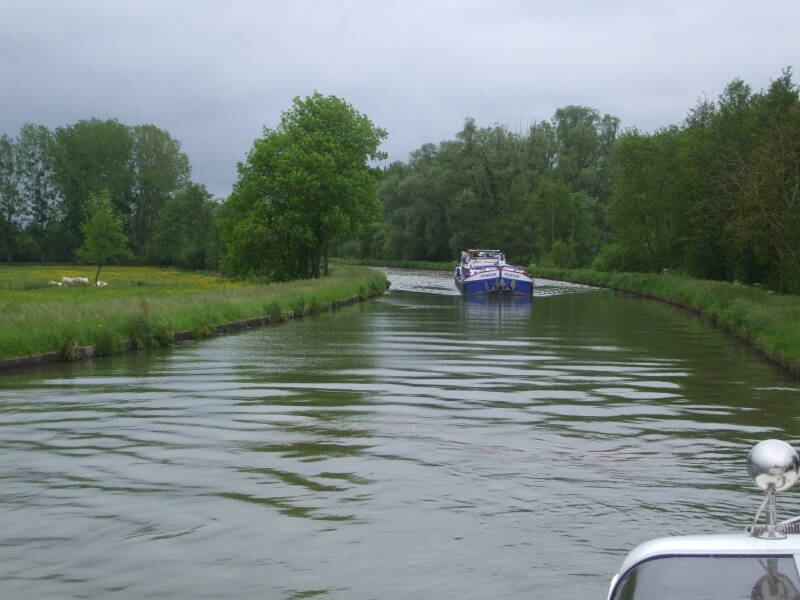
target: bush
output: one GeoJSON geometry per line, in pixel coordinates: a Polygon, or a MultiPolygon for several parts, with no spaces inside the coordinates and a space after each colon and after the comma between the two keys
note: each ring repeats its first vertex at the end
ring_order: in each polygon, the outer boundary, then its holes
{"type": "Polygon", "coordinates": [[[314,314],[318,313],[322,311],[322,304],[319,299],[315,296],[311,296],[307,310],[307,314],[314,314]]]}
{"type": "Polygon", "coordinates": [[[295,317],[302,317],[305,313],[305,309],[306,303],[304,297],[300,297],[294,299],[291,304],[293,313],[295,317]]]}
{"type": "Polygon", "coordinates": [[[266,310],[266,314],[270,321],[279,321],[283,319],[284,315],[283,311],[279,303],[275,301],[268,303],[266,310]]]}
{"type": "Polygon", "coordinates": [[[100,329],[95,347],[95,354],[98,356],[105,356],[117,354],[122,350],[122,337],[117,333],[108,329],[103,329],[102,324],[98,324],[98,329],[100,329]]]}
{"type": "Polygon", "coordinates": [[[175,342],[174,332],[170,323],[166,320],[162,319],[154,326],[152,336],[158,346],[165,348],[174,346],[175,342]]]}
{"type": "Polygon", "coordinates": [[[70,339],[64,343],[62,349],[62,353],[65,359],[70,362],[80,360],[82,356],[78,342],[74,339],[70,339]]]}

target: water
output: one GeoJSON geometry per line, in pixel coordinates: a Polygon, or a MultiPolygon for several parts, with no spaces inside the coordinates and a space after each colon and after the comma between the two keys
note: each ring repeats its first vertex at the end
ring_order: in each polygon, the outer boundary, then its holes
{"type": "MultiPolygon", "coordinates": [[[[338,598],[348,599],[471,598],[601,598],[624,554],[635,544],[659,535],[738,531],[756,510],[761,495],[747,480],[742,461],[753,442],[773,436],[796,443],[800,387],[709,324],[672,307],[607,291],[540,280],[533,302],[469,302],[455,294],[447,274],[389,271],[394,286],[388,295],[352,308],[274,327],[181,346],[163,353],[141,354],[3,375],[0,384],[0,598],[338,598]]],[[[796,491],[779,498],[784,514],[800,513],[796,491]]]]}

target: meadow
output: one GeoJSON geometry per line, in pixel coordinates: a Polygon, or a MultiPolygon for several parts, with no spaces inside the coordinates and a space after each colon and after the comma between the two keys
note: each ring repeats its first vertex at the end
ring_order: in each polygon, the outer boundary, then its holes
{"type": "Polygon", "coordinates": [[[388,285],[383,273],[368,268],[342,264],[333,266],[330,277],[282,283],[264,283],[228,280],[211,273],[195,273],[149,267],[105,267],[100,279],[109,283],[108,287],[49,287],[48,282],[63,277],[94,277],[94,267],[20,265],[0,266],[0,359],[62,350],[67,358],[78,358],[80,346],[96,346],[96,355],[113,354],[121,351],[126,341],[132,341],[136,348],[153,348],[173,345],[175,332],[190,331],[198,338],[214,335],[216,325],[260,317],[269,317],[271,321],[285,319],[290,310],[295,316],[329,309],[332,302],[356,296],[365,297],[381,293],[388,285]]]}

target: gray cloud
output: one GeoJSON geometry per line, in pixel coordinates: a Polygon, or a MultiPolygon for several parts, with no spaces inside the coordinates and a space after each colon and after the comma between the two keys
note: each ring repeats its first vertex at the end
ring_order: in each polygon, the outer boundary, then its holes
{"type": "Polygon", "coordinates": [[[14,135],[22,123],[33,122],[55,127],[91,117],[116,118],[127,124],[153,123],[180,139],[193,165],[194,178],[218,195],[227,195],[236,175],[235,168],[264,126],[275,126],[294,96],[304,96],[315,91],[342,96],[391,134],[384,147],[392,160],[404,160],[419,145],[452,137],[468,115],[485,125],[497,122],[522,131],[532,122],[549,119],[560,105],[583,104],[620,117],[624,125],[649,130],[681,121],[700,96],[716,97],[727,82],[739,76],[759,90],[799,58],[795,27],[800,20],[800,4],[793,1],[631,2],[427,1],[199,1],[5,1],[0,16],[0,131],[14,135]]]}

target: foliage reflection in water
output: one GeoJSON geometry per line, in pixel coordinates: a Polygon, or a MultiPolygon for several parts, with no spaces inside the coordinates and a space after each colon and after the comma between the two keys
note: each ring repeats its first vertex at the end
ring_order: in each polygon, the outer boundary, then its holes
{"type": "MultiPolygon", "coordinates": [[[[601,290],[543,283],[531,303],[472,303],[450,292],[439,275],[427,273],[426,294],[394,275],[390,294],[360,306],[267,329],[186,345],[162,354],[136,355],[5,376],[0,387],[0,442],[3,460],[0,507],[0,590],[6,598],[130,597],[211,598],[419,598],[601,597],[624,552],[640,541],[659,535],[739,529],[760,497],[743,472],[742,461],[752,443],[766,437],[794,438],[800,389],[720,332],[674,308],[601,290]]],[[[781,504],[786,514],[800,512],[800,504],[789,492],[781,504]]]]}

